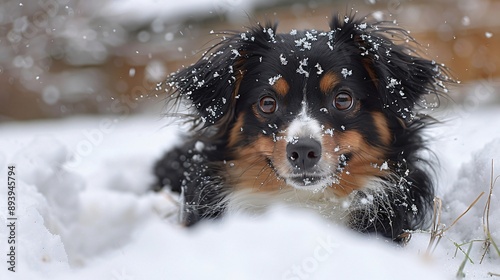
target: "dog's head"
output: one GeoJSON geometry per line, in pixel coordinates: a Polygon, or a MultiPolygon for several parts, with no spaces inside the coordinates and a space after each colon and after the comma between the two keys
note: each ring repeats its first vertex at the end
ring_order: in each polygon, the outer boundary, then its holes
{"type": "Polygon", "coordinates": [[[187,98],[194,106],[204,128],[212,130],[212,134],[224,143],[224,157],[231,185],[240,188],[257,188],[272,190],[289,187],[314,191],[328,190],[341,198],[367,185],[370,179],[392,176],[396,168],[404,169],[401,165],[407,148],[411,143],[409,129],[419,120],[414,108],[425,95],[437,94],[442,90],[441,83],[445,78],[442,66],[418,56],[405,44],[410,40],[405,31],[392,25],[366,23],[345,17],[333,19],[329,31],[293,31],[278,35],[276,25],[257,26],[243,33],[231,35],[204,55],[197,63],[173,75],[170,82],[180,97],[187,98]]]}

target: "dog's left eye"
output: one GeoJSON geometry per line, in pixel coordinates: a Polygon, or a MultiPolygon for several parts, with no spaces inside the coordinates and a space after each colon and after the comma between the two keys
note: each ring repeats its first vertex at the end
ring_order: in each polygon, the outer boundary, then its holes
{"type": "Polygon", "coordinates": [[[263,113],[270,114],[275,112],[277,108],[277,104],[276,100],[273,97],[267,96],[260,98],[259,105],[260,109],[263,113]]]}
{"type": "Polygon", "coordinates": [[[333,104],[337,110],[338,109],[340,111],[344,111],[349,110],[352,106],[354,102],[353,98],[349,92],[345,91],[342,91],[338,93],[334,99],[333,104]]]}

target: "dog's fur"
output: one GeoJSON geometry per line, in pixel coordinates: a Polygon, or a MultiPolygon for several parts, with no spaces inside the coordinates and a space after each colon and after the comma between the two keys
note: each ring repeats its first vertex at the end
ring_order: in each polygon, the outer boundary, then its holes
{"type": "Polygon", "coordinates": [[[445,91],[444,84],[448,79],[443,66],[419,56],[410,46],[414,41],[405,31],[390,23],[369,23],[348,17],[332,19],[329,32],[310,30],[278,34],[276,24],[258,25],[242,33],[224,34],[224,39],[210,50],[196,63],[172,75],[166,83],[172,91],[172,100],[185,100],[192,110],[193,131],[186,142],[168,153],[155,167],[158,183],[157,189],[167,186],[182,196],[182,221],[187,225],[192,225],[203,219],[219,217],[224,212],[241,210],[255,212],[277,203],[315,209],[322,215],[362,232],[371,232],[396,240],[404,231],[422,227],[435,194],[431,177],[432,164],[420,156],[425,147],[422,131],[429,122],[429,118],[417,113],[415,108],[427,94],[438,96],[445,91]]]}

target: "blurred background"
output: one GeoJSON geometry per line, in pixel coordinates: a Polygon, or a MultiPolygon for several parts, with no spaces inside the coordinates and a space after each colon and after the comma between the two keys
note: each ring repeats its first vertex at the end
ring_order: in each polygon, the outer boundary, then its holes
{"type": "Polygon", "coordinates": [[[278,19],[280,32],[306,28],[324,30],[328,28],[328,20],[333,14],[357,11],[360,16],[366,15],[381,20],[395,20],[421,43],[428,57],[448,66],[456,79],[461,81],[460,86],[452,88],[450,95],[457,102],[482,102],[488,104],[499,102],[500,48],[500,0],[360,0],[356,1],[322,0],[105,0],[1,0],[0,5],[0,122],[19,121],[84,115],[144,112],[163,101],[162,93],[154,91],[156,84],[183,65],[188,65],[199,58],[202,51],[214,43],[212,31],[241,30],[252,22],[278,19]]]}

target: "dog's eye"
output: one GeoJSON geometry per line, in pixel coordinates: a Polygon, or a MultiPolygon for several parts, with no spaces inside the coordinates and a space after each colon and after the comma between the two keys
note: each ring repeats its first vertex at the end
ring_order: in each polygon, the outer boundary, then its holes
{"type": "Polygon", "coordinates": [[[350,93],[346,91],[340,91],[336,96],[333,103],[334,103],[335,108],[341,111],[349,110],[352,106],[354,102],[353,103],[353,99],[350,93]]]}
{"type": "Polygon", "coordinates": [[[275,112],[277,108],[277,104],[276,100],[273,97],[267,96],[263,97],[262,97],[259,102],[259,106],[261,111],[267,114],[270,114],[275,112]]]}

